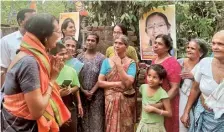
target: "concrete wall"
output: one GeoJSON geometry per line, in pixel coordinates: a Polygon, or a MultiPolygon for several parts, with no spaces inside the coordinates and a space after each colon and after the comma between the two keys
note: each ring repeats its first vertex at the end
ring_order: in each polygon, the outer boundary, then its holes
{"type": "MultiPolygon", "coordinates": [[[[97,47],[100,52],[104,54],[105,54],[107,48],[113,44],[113,27],[111,26],[100,26],[96,27],[88,26],[81,30],[82,38],[82,40],[84,40],[82,43],[82,45],[84,45],[85,39],[88,33],[94,32],[94,33],[98,34],[100,39],[99,42],[98,47],[97,47]]],[[[137,40],[137,37],[133,31],[128,31],[128,36],[130,43],[129,41],[129,45],[135,46],[137,44],[135,44],[137,40]]]]}
{"type": "MultiPolygon", "coordinates": [[[[105,54],[107,48],[113,44],[113,34],[112,36],[113,31],[113,27],[111,26],[100,26],[96,27],[88,26],[81,29],[80,34],[81,36],[79,37],[82,45],[86,44],[85,43],[85,39],[88,33],[89,33],[93,32],[98,34],[100,39],[98,47],[97,47],[100,52],[104,54],[105,54]]],[[[13,32],[18,30],[18,27],[1,27],[1,37],[2,37],[13,32]]],[[[133,31],[128,31],[128,35],[130,43],[129,44],[129,45],[136,46],[137,37],[133,31]]]]}

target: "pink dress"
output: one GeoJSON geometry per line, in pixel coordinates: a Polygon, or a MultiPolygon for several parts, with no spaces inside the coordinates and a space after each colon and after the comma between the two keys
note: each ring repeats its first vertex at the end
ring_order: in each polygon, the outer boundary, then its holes
{"type": "MultiPolygon", "coordinates": [[[[175,83],[180,83],[181,79],[180,75],[181,71],[181,67],[177,61],[174,57],[169,57],[160,64],[166,69],[167,73],[167,77],[163,82],[162,86],[164,90],[168,92],[170,90],[171,86],[170,87],[170,82],[175,83]]],[[[171,101],[172,115],[174,115],[170,118],[165,117],[165,127],[167,132],[179,132],[179,90],[178,93],[171,101]]],[[[154,61],[151,63],[154,64],[154,61]]]]}

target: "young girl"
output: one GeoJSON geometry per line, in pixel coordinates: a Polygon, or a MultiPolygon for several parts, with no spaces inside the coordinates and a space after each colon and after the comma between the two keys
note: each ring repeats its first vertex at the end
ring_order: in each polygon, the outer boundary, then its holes
{"type": "Polygon", "coordinates": [[[147,71],[147,80],[148,84],[145,84],[141,85],[140,90],[141,95],[142,93],[142,107],[141,120],[137,129],[137,132],[166,132],[164,125],[164,116],[169,117],[173,116],[172,115],[171,107],[169,97],[165,90],[161,87],[162,82],[166,75],[167,74],[165,69],[161,65],[157,64],[152,64],[147,71]],[[160,101],[164,108],[165,109],[159,108],[158,102],[159,103],[160,103],[160,101]]]}
{"type": "MultiPolygon", "coordinates": [[[[82,117],[83,115],[83,110],[81,101],[79,93],[79,89],[80,85],[78,77],[76,70],[72,67],[71,67],[66,64],[65,64],[63,68],[61,69],[59,74],[56,80],[56,83],[61,86],[59,92],[65,105],[66,105],[69,110],[71,114],[71,119],[68,123],[61,126],[60,128],[60,132],[77,132],[77,119],[78,115],[82,117]],[[64,80],[71,81],[71,83],[66,83],[64,86],[64,80]],[[78,108],[77,106],[78,103],[78,108]],[[75,98],[76,95],[76,99],[75,98]]],[[[55,48],[51,49],[50,53],[53,55],[57,56],[64,62],[65,62],[69,59],[68,56],[70,56],[70,55],[65,46],[61,44],[57,44],[55,48]]]]}

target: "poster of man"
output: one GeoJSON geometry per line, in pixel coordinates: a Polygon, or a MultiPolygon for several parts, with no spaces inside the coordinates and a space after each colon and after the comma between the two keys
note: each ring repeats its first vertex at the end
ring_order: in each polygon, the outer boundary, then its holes
{"type": "MultiPolygon", "coordinates": [[[[175,13],[175,5],[167,5],[169,6],[165,6],[165,10],[163,7],[159,7],[152,10],[144,14],[143,13],[143,18],[139,20],[139,24],[140,40],[140,47],[141,59],[144,60],[153,60],[156,56],[157,55],[153,52],[152,45],[154,44],[156,36],[160,34],[164,34],[168,35],[172,38],[173,44],[173,49],[176,49],[176,32],[175,13]]],[[[175,50],[171,50],[171,55],[175,55],[175,50]]]]}
{"type": "Polygon", "coordinates": [[[80,23],[79,20],[80,22],[79,17],[79,12],[70,12],[68,13],[60,13],[59,24],[60,27],[62,27],[62,38],[65,37],[66,34],[68,34],[68,36],[72,36],[77,40],[78,40],[79,34],[80,23]],[[63,28],[62,26],[63,24],[63,28]]]}

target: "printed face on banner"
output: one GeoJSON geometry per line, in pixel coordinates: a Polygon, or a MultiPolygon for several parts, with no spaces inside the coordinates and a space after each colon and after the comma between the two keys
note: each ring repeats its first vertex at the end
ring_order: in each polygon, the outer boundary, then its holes
{"type": "Polygon", "coordinates": [[[59,23],[62,34],[61,38],[63,38],[65,36],[70,36],[75,37],[76,40],[78,40],[79,34],[79,26],[80,28],[79,21],[80,21],[79,18],[80,20],[79,16],[79,12],[71,12],[67,13],[60,13],[59,23]]]}
{"type": "Polygon", "coordinates": [[[141,18],[139,22],[140,40],[140,45],[141,59],[144,60],[152,60],[156,58],[156,54],[153,51],[152,46],[155,42],[156,35],[157,36],[161,34],[170,35],[173,41],[173,48],[176,49],[176,36],[175,9],[175,5],[170,5],[165,7],[165,10],[163,10],[163,7],[159,7],[144,14],[142,20],[141,18]]]}

